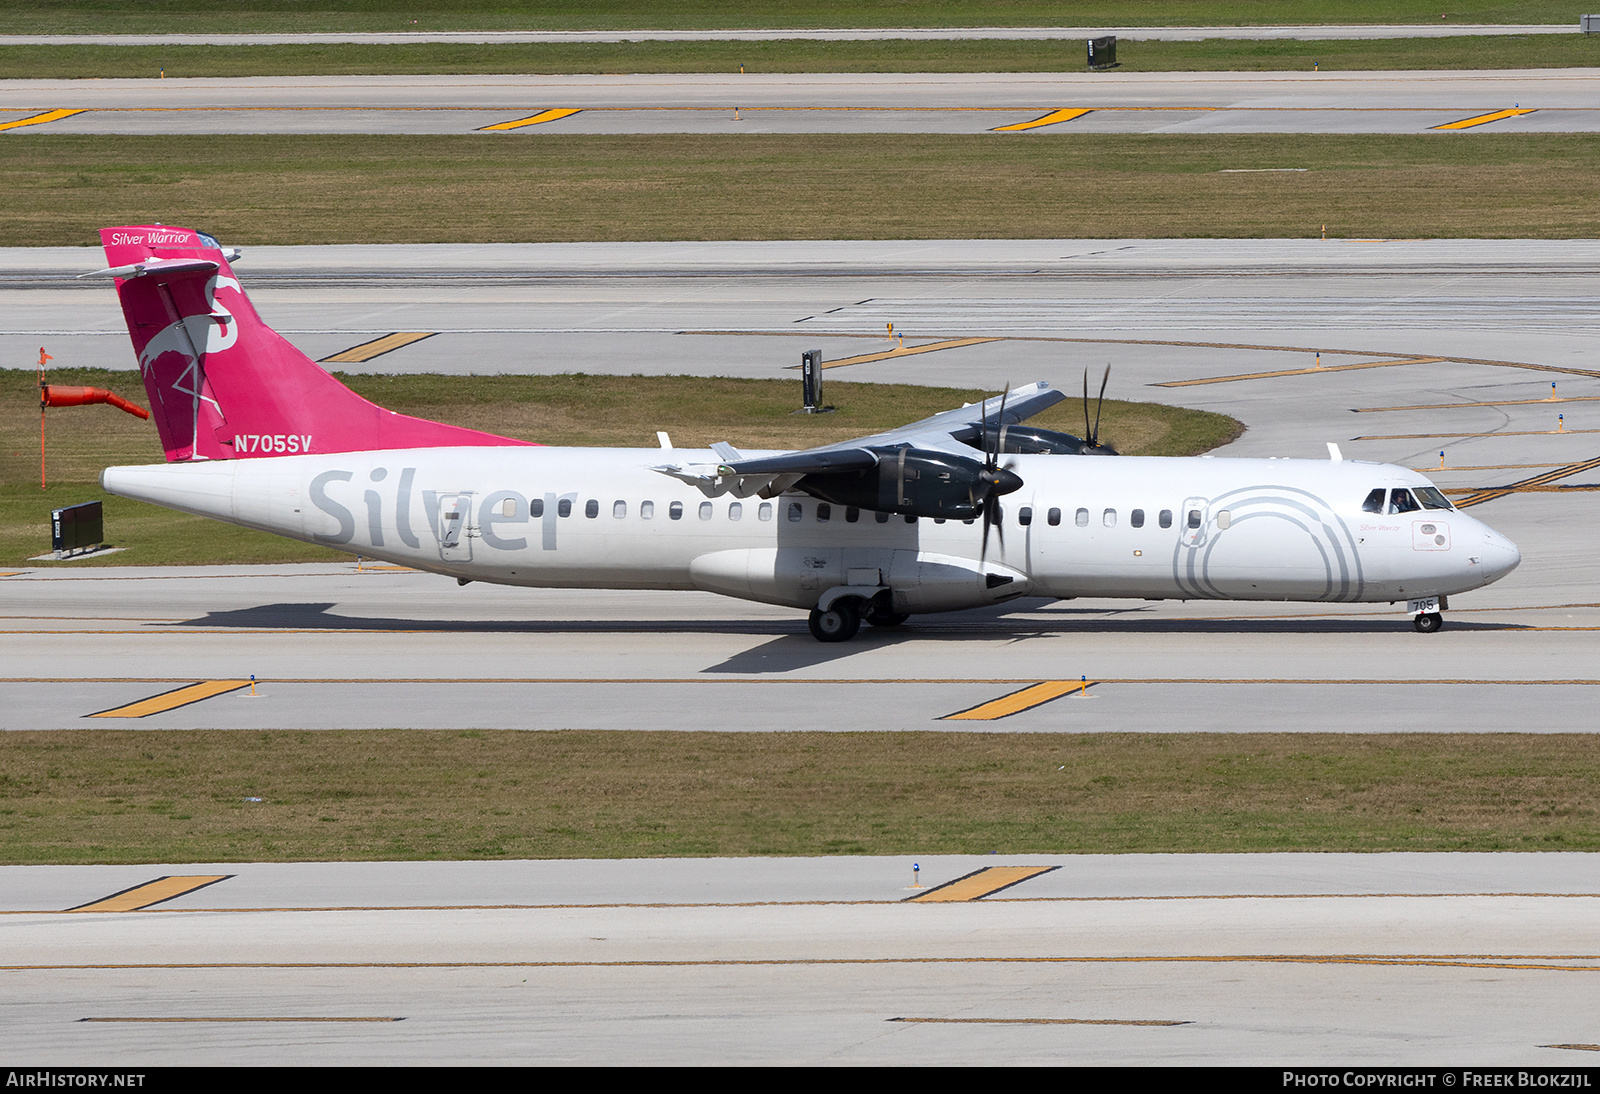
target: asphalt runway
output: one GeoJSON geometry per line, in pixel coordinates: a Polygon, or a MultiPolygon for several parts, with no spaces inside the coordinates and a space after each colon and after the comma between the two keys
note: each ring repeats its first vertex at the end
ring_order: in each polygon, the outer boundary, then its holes
{"type": "MultiPolygon", "coordinates": [[[[1442,633],[1421,636],[1386,606],[1023,600],[988,612],[929,617],[837,647],[813,642],[799,613],[698,594],[511,590],[367,564],[158,570],[37,564],[0,575],[0,722],[6,729],[399,726],[750,730],[858,728],[1011,731],[1592,731],[1600,605],[1591,570],[1600,369],[1593,355],[1600,256],[1596,242],[1396,241],[929,242],[250,249],[238,268],[265,318],[320,358],[404,329],[433,335],[346,369],[559,372],[779,375],[813,344],[826,348],[827,377],[987,386],[1044,378],[1075,391],[1084,369],[1114,362],[1112,394],[1228,411],[1250,427],[1224,454],[1324,457],[1330,439],[1352,456],[1424,467],[1443,488],[1468,492],[1554,473],[1546,488],[1497,495],[1472,511],[1520,544],[1525,562],[1506,581],[1454,600],[1442,633]],[[943,719],[1050,680],[1090,685],[991,722],[943,719]]],[[[1582,1064],[1595,1041],[1588,1015],[1594,855],[993,856],[922,861],[925,889],[985,867],[1062,866],[956,908],[909,905],[909,859],[439,864],[174,865],[0,868],[11,1011],[0,1044],[38,1063],[547,1060],[634,1062],[1582,1064]],[[224,876],[204,889],[128,914],[60,914],[164,876],[224,876]]],[[[100,263],[90,249],[0,252],[0,353],[26,362],[43,342],[61,365],[134,366],[107,286],[67,279],[100,263]]]]}
{"type": "Polygon", "coordinates": [[[1543,69],[1514,71],[992,74],[816,74],[286,77],[0,81],[0,133],[122,134],[363,133],[463,134],[497,126],[508,136],[546,133],[977,133],[1012,127],[1015,134],[1248,132],[1417,133],[1449,126],[1472,132],[1593,132],[1600,128],[1600,69],[1543,69]]]}
{"type": "Polygon", "coordinates": [[[8,1011],[0,1046],[37,1066],[175,1064],[731,1063],[928,1065],[994,1063],[1584,1067],[1595,1046],[1588,998],[1600,961],[1593,944],[1595,855],[1593,854],[969,856],[894,858],[437,863],[235,864],[0,868],[8,1011]]]}

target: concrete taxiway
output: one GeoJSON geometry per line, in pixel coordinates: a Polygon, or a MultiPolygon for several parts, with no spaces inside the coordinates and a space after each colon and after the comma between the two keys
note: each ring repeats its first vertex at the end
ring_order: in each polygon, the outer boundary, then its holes
{"type": "MultiPolygon", "coordinates": [[[[985,723],[999,730],[1587,729],[1599,612],[1587,566],[1600,369],[1592,348],[1600,327],[1600,246],[1590,241],[1052,241],[251,249],[240,266],[259,311],[315,357],[346,356],[341,369],[592,373],[785,375],[803,348],[823,347],[829,377],[987,387],[1042,378],[1075,392],[1085,369],[1114,363],[1112,394],[1229,412],[1250,428],[1221,454],[1325,458],[1331,441],[1347,455],[1422,469],[1464,502],[1483,489],[1531,482],[1471,509],[1520,544],[1525,562],[1507,581],[1455,599],[1444,634],[1420,637],[1389,607],[1020,601],[992,611],[931,618],[838,647],[813,642],[799,613],[693,593],[567,592],[468,586],[419,572],[348,565],[205,571],[32,567],[1,578],[7,651],[2,721],[9,727],[338,725],[733,729],[838,728],[841,703],[876,729],[972,727],[942,718],[1043,681],[1096,681],[1085,697],[1063,696],[985,723]],[[115,723],[84,718],[203,681],[254,676],[258,695],[228,690],[115,723]],[[362,360],[358,349],[400,329],[432,335],[362,360]]],[[[60,365],[133,366],[115,299],[103,283],[64,279],[98,262],[92,250],[0,254],[15,279],[0,294],[9,325],[0,346],[24,360],[45,343],[60,365]]]]}
{"type": "Polygon", "coordinates": [[[979,133],[1001,129],[1028,134],[1246,132],[1417,133],[1449,127],[1477,132],[1593,132],[1600,128],[1600,68],[1509,71],[991,74],[755,74],[358,76],[0,81],[0,138],[7,133],[153,134],[310,133],[446,134],[498,129],[510,134],[741,133],[979,133]]]}
{"type": "Polygon", "coordinates": [[[922,858],[896,858],[439,863],[239,864],[0,868],[0,926],[8,942],[0,976],[11,1004],[0,1045],[34,1064],[247,1063],[1083,1063],[1583,1066],[1594,1043],[1587,1002],[1600,960],[1592,944],[1596,859],[1593,854],[995,856],[922,858]]]}
{"type": "MultiPolygon", "coordinates": [[[[1112,394],[1228,411],[1250,427],[1224,454],[1325,457],[1327,449],[1422,468],[1458,497],[1541,478],[1471,508],[1522,546],[1523,566],[1501,583],[1454,600],[1442,633],[1421,636],[1386,606],[1022,601],[991,611],[931,618],[834,647],[812,641],[799,614],[700,594],[513,590],[364,564],[159,570],[30,563],[0,575],[0,726],[18,728],[344,727],[987,730],[1591,731],[1599,609],[1590,562],[1600,365],[1593,355],[1600,273],[1597,244],[1472,241],[958,241],[925,243],[609,245],[590,247],[252,249],[239,269],[265,318],[320,358],[405,330],[432,335],[340,368],[550,371],[779,374],[813,343],[825,347],[829,377],[990,387],[1041,378],[1076,391],[1083,369],[1114,361],[1112,394]],[[1017,710],[1000,702],[1033,686],[1088,682],[1017,710]],[[992,721],[944,720],[993,703],[992,721]]],[[[575,1062],[1580,1064],[1592,1058],[1594,855],[1016,856],[923,859],[919,893],[904,859],[435,864],[194,864],[0,868],[5,997],[13,1003],[0,1043],[35,1063],[418,1061],[575,1062]],[[961,898],[925,907],[928,889],[961,898]]],[[[134,364],[108,287],[63,278],[99,264],[95,251],[0,253],[0,351],[27,361],[43,340],[60,365],[134,364]]]]}

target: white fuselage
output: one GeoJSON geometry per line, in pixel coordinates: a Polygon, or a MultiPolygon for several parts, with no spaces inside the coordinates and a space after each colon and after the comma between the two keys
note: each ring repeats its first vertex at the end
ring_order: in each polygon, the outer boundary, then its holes
{"type": "MultiPolygon", "coordinates": [[[[715,496],[652,469],[670,454],[652,449],[486,447],[397,450],[109,468],[102,483],[114,494],[470,580],[540,587],[697,589],[809,609],[831,588],[891,589],[895,611],[924,612],[973,607],[1021,595],[1371,602],[1453,594],[1480,587],[1510,572],[1521,559],[1514,544],[1464,512],[1431,509],[1392,515],[1362,511],[1363,501],[1374,489],[1427,486],[1425,478],[1397,466],[1345,461],[1025,455],[1005,458],[1026,485],[1003,499],[1003,518],[983,555],[981,522],[937,521],[845,509],[795,492],[771,499],[715,496]]],[[[716,454],[677,451],[670,456],[716,463],[716,454]]]]}

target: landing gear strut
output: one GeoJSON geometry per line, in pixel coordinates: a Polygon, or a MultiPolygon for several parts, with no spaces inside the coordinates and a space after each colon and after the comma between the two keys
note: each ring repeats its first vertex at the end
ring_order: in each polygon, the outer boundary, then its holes
{"type": "Polygon", "coordinates": [[[810,631],[817,640],[825,642],[840,642],[847,641],[855,636],[860,628],[861,617],[857,602],[854,598],[839,598],[825,611],[812,609],[808,621],[810,631]]]}
{"type": "Polygon", "coordinates": [[[1419,613],[1414,616],[1414,627],[1420,633],[1434,633],[1441,629],[1443,622],[1442,614],[1437,612],[1419,613]]]}

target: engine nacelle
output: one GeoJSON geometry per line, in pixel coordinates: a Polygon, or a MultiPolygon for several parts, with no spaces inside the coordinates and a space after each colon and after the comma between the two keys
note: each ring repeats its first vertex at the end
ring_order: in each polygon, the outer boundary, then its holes
{"type": "Polygon", "coordinates": [[[1022,487],[1022,479],[1004,468],[987,473],[981,461],[939,452],[906,448],[872,449],[880,457],[877,466],[861,470],[807,475],[793,487],[832,504],[921,517],[967,520],[980,517],[988,494],[1003,495],[1022,487]]]}

